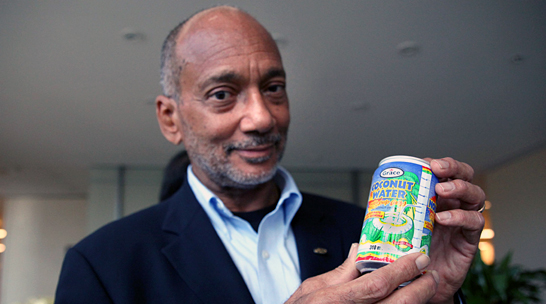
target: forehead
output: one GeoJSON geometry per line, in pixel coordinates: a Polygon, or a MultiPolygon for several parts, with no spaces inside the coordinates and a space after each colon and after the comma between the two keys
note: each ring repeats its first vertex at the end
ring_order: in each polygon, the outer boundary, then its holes
{"type": "Polygon", "coordinates": [[[258,59],[265,64],[276,64],[282,67],[281,57],[275,43],[267,31],[253,18],[241,12],[220,12],[200,16],[188,24],[180,34],[178,38],[177,54],[183,67],[188,64],[195,65],[213,65],[232,64],[248,60],[258,59]]]}
{"type": "Polygon", "coordinates": [[[262,36],[249,34],[245,35],[242,33],[230,31],[212,30],[203,29],[195,33],[186,39],[181,46],[179,54],[183,62],[200,63],[205,63],[206,61],[229,57],[259,55],[261,54],[280,59],[280,56],[275,46],[262,36]]]}

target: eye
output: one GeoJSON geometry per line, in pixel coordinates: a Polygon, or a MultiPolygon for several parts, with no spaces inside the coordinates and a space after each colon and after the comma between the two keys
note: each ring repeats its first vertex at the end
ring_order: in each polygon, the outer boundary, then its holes
{"type": "Polygon", "coordinates": [[[264,90],[263,93],[270,101],[276,103],[276,104],[280,104],[284,103],[287,99],[285,87],[285,83],[276,81],[267,85],[264,90]]]}
{"type": "Polygon", "coordinates": [[[286,97],[285,88],[285,84],[280,82],[274,82],[276,83],[272,83],[265,87],[264,94],[269,97],[276,100],[280,100],[285,98],[286,97]]]}
{"type": "Polygon", "coordinates": [[[278,93],[284,90],[284,85],[277,84],[275,85],[271,85],[268,87],[267,88],[267,92],[272,93],[278,93]]]}
{"type": "Polygon", "coordinates": [[[210,91],[206,96],[207,104],[209,106],[217,111],[226,111],[232,108],[236,104],[237,98],[237,91],[232,88],[227,87],[223,86],[224,87],[219,87],[210,91]]]}
{"type": "Polygon", "coordinates": [[[212,94],[212,97],[218,100],[222,101],[227,99],[231,97],[233,95],[230,92],[226,91],[217,91],[212,94]]]}

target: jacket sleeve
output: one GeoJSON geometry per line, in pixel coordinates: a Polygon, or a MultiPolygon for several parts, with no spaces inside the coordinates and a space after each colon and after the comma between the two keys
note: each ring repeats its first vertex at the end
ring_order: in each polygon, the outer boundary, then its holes
{"type": "Polygon", "coordinates": [[[70,248],[67,253],[64,260],[59,279],[56,291],[55,300],[55,304],[72,304],[76,303],[85,304],[113,304],[113,303],[99,278],[86,258],[74,248],[70,248]]]}

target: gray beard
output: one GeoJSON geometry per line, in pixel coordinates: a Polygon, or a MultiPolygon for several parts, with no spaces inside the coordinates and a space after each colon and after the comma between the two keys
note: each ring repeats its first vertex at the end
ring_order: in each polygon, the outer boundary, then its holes
{"type": "MultiPolygon", "coordinates": [[[[207,175],[211,181],[222,188],[251,189],[259,185],[270,181],[275,175],[278,169],[278,165],[268,171],[257,174],[247,174],[233,167],[232,163],[223,160],[215,154],[192,153],[189,149],[188,152],[194,165],[202,169],[207,175]]],[[[282,141],[282,135],[277,134],[263,137],[254,136],[246,142],[233,144],[228,144],[223,147],[226,157],[235,149],[249,147],[269,143],[273,143],[277,144],[282,141]]],[[[276,155],[250,159],[245,159],[249,163],[258,164],[268,160],[272,157],[276,157],[276,155]]],[[[278,157],[277,164],[283,158],[284,146],[278,157]]],[[[214,151],[212,148],[207,151],[214,151]]]]}

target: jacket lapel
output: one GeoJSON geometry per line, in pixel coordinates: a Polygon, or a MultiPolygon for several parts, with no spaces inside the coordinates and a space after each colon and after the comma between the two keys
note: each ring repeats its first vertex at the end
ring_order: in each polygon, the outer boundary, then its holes
{"type": "Polygon", "coordinates": [[[204,303],[253,303],[253,300],[243,279],[213,227],[207,215],[197,201],[189,185],[185,183],[181,189],[169,200],[163,203],[171,204],[162,227],[164,231],[178,235],[171,243],[164,247],[162,251],[187,285],[201,298],[204,303]]]}
{"type": "Polygon", "coordinates": [[[325,210],[321,210],[321,205],[305,194],[303,194],[303,200],[300,208],[294,218],[292,224],[293,231],[296,239],[300,265],[300,274],[302,281],[306,279],[329,271],[340,265],[345,260],[343,245],[341,239],[341,232],[335,223],[328,216],[325,210]]]}

